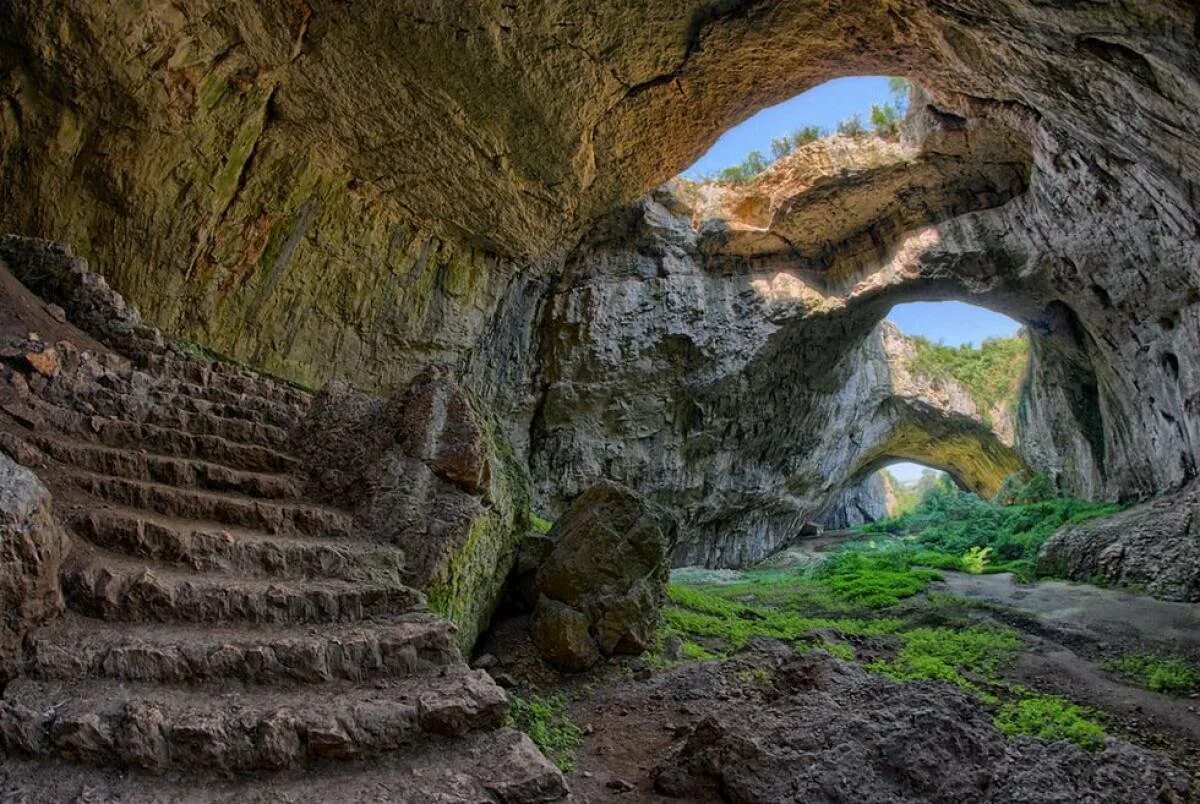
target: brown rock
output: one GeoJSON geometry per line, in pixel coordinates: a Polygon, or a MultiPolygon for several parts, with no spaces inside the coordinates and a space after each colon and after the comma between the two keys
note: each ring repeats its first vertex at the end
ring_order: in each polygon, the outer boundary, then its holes
{"type": "Polygon", "coordinates": [[[547,661],[564,670],[571,671],[580,671],[588,669],[601,659],[601,655],[596,642],[589,633],[590,621],[586,615],[568,605],[543,596],[539,600],[534,611],[531,628],[531,637],[540,655],[547,661]]]}
{"type": "Polygon", "coordinates": [[[46,377],[55,377],[59,371],[59,363],[57,351],[53,347],[45,346],[41,350],[26,352],[24,358],[33,370],[46,377]]]}
{"type": "Polygon", "coordinates": [[[402,395],[388,406],[387,418],[396,420],[398,440],[408,454],[426,462],[435,473],[462,486],[472,493],[487,494],[491,475],[485,432],[465,392],[452,378],[448,370],[440,367],[431,367],[415,378],[402,395]]]}

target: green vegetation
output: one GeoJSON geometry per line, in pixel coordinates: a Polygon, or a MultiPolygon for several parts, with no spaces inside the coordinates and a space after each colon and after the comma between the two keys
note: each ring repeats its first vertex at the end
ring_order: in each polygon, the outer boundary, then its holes
{"type": "Polygon", "coordinates": [[[1017,700],[1002,705],[994,718],[996,728],[1009,736],[1028,735],[1051,740],[1069,740],[1086,749],[1095,750],[1102,747],[1107,736],[1103,727],[1093,719],[1090,711],[1055,696],[1034,694],[1027,694],[1017,700]]]}
{"type": "Polygon", "coordinates": [[[996,499],[1019,501],[1011,504],[985,500],[956,488],[947,479],[928,493],[917,507],[905,513],[862,526],[860,530],[863,534],[900,536],[910,552],[909,563],[944,569],[985,572],[1012,572],[1026,580],[1032,579],[1035,558],[1045,539],[1062,526],[1116,513],[1122,506],[1045,495],[1053,494],[1046,477],[1036,475],[1027,481],[1012,478],[1004,484],[996,499]]]}
{"type": "Polygon", "coordinates": [[[538,533],[544,535],[550,532],[553,525],[551,521],[531,512],[530,515],[530,524],[533,530],[538,533]]]}
{"type": "Polygon", "coordinates": [[[935,344],[923,337],[907,336],[915,351],[909,367],[915,373],[935,379],[954,380],[967,389],[980,413],[989,423],[991,411],[1001,405],[1011,413],[1015,411],[1022,381],[1029,361],[1029,339],[1022,333],[1010,338],[988,338],[978,347],[966,344],[957,347],[935,344]]]}
{"type": "Polygon", "coordinates": [[[881,661],[870,664],[868,668],[897,680],[944,680],[971,691],[979,691],[976,684],[962,674],[967,673],[992,683],[998,668],[1011,659],[1021,645],[1019,637],[1010,629],[993,626],[972,626],[967,628],[923,627],[911,629],[900,634],[903,646],[893,661],[881,661]]]}
{"type": "Polygon", "coordinates": [[[848,137],[858,137],[863,136],[868,132],[862,121],[862,117],[858,114],[855,114],[841,121],[837,125],[837,131],[838,135],[848,137]]]}
{"type": "MultiPolygon", "coordinates": [[[[690,660],[725,659],[756,635],[790,641],[799,654],[821,649],[845,661],[855,661],[859,644],[878,658],[865,668],[900,682],[933,680],[951,683],[975,696],[994,712],[994,725],[1008,736],[1029,735],[1055,740],[1070,740],[1090,750],[1102,746],[1107,735],[1093,713],[1062,698],[1038,693],[1005,681],[1002,674],[1024,645],[1016,630],[990,621],[980,622],[980,604],[938,592],[914,599],[937,574],[922,564],[944,561],[961,567],[962,558],[891,539],[850,545],[814,568],[748,570],[734,583],[696,581],[670,584],[665,629],[684,638],[683,657],[690,660]]],[[[737,676],[746,684],[769,685],[770,673],[762,668],[742,669],[737,676]]],[[[986,567],[987,547],[971,553],[986,567]]],[[[1011,490],[1016,496],[1027,493],[1024,484],[1011,490]]]]}
{"type": "Polygon", "coordinates": [[[932,581],[940,579],[935,571],[915,567],[913,552],[896,550],[876,551],[869,550],[845,549],[835,554],[820,565],[815,572],[815,577],[826,584],[836,595],[848,601],[872,609],[895,606],[903,599],[921,592],[932,581]]]}
{"type": "Polygon", "coordinates": [[[871,124],[876,135],[886,139],[898,139],[901,134],[903,118],[899,108],[895,105],[889,103],[885,104],[872,104],[870,115],[871,124]]]}
{"type": "Polygon", "coordinates": [[[1200,691],[1200,669],[1177,657],[1165,657],[1148,654],[1132,654],[1123,657],[1109,664],[1108,669],[1133,679],[1146,688],[1156,692],[1175,695],[1188,695],[1200,691]]]}
{"type": "Polygon", "coordinates": [[[526,733],[542,752],[555,763],[558,768],[566,773],[573,767],[576,753],[583,741],[583,731],[565,713],[566,701],[561,694],[547,697],[533,696],[523,698],[512,695],[507,726],[526,733]]]}

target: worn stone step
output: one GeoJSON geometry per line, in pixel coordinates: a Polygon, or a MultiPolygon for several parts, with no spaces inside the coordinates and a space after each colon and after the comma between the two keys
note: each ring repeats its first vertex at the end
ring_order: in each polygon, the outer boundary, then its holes
{"type": "Polygon", "coordinates": [[[255,497],[285,500],[296,499],[302,495],[301,483],[294,476],[277,473],[251,472],[205,461],[107,446],[63,436],[32,434],[27,439],[45,454],[58,461],[89,472],[136,480],[144,480],[179,487],[232,492],[255,497]]]}
{"type": "Polygon", "coordinates": [[[360,681],[384,676],[401,677],[464,666],[454,634],[454,625],[431,614],[409,614],[392,620],[345,625],[259,626],[219,627],[192,625],[112,623],[71,614],[27,636],[24,674],[42,679],[105,678],[129,681],[181,684],[199,684],[221,680],[233,680],[251,684],[314,684],[337,680],[360,681]]]}
{"type": "Polygon", "coordinates": [[[35,407],[51,428],[58,432],[97,442],[112,447],[128,449],[148,449],[157,454],[204,460],[247,471],[281,473],[295,473],[302,466],[297,459],[281,451],[260,445],[238,443],[218,436],[193,434],[176,429],[120,420],[101,416],[92,416],[39,401],[35,407]]]}
{"type": "Polygon", "coordinates": [[[262,399],[278,403],[306,406],[311,399],[311,393],[280,379],[256,372],[227,362],[199,359],[193,355],[170,351],[150,357],[145,368],[161,379],[173,379],[205,388],[214,388],[227,393],[262,399]]]}
{"type": "Polygon", "coordinates": [[[43,758],[33,759],[9,755],[0,774],[0,801],[110,801],[125,804],[227,802],[266,804],[326,804],[330,802],[394,802],[398,804],[448,804],[452,802],[483,802],[502,804],[542,804],[563,800],[568,792],[562,775],[525,734],[507,729],[474,732],[455,738],[427,737],[409,747],[365,760],[327,763],[316,772],[261,772],[232,780],[215,773],[155,774],[135,768],[106,769],[43,758]]]}
{"type": "Polygon", "coordinates": [[[397,584],[327,580],[271,579],[212,573],[193,573],[152,563],[137,561],[78,543],[63,570],[63,589],[71,609],[85,615],[114,622],[218,623],[351,623],[374,617],[390,617],[423,609],[424,598],[419,591],[397,584]]]}
{"type": "Polygon", "coordinates": [[[346,512],[318,505],[296,502],[265,500],[229,493],[177,488],[164,484],[103,475],[80,470],[66,469],[62,471],[63,478],[88,494],[118,505],[143,509],[174,517],[212,521],[278,534],[288,533],[301,535],[348,536],[354,532],[353,516],[346,512]]]}
{"type": "Polygon", "coordinates": [[[87,397],[88,401],[95,413],[112,418],[180,430],[196,435],[213,435],[244,444],[254,444],[270,447],[278,447],[287,441],[287,430],[251,417],[226,417],[211,407],[207,409],[195,402],[179,404],[177,400],[165,401],[100,389],[87,397]]]}
{"type": "Polygon", "coordinates": [[[288,578],[327,578],[351,581],[396,582],[404,575],[404,554],[399,548],[360,539],[278,535],[211,522],[165,516],[123,506],[106,505],[76,510],[69,515],[69,524],[76,534],[102,549],[141,559],[184,567],[197,571],[216,571],[255,577],[288,578]]]}
{"type": "Polygon", "coordinates": [[[65,681],[19,679],[9,684],[0,707],[0,743],[7,751],[89,764],[133,766],[153,771],[210,769],[230,773],[286,768],[327,760],[354,760],[406,748],[427,735],[452,736],[501,727],[507,714],[507,696],[484,672],[465,669],[440,675],[380,680],[366,687],[346,682],[280,690],[264,687],[231,690],[228,685],[182,688],[103,680],[65,681]]]}

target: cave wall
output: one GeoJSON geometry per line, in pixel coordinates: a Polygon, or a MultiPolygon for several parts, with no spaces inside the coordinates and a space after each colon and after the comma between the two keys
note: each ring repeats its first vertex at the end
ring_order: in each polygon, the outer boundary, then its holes
{"type": "MultiPolygon", "coordinates": [[[[633,362],[612,375],[573,381],[607,389],[608,417],[656,467],[674,462],[631,422],[724,422],[724,429],[679,454],[708,464],[678,471],[680,493],[715,500],[760,534],[798,518],[797,508],[757,509],[763,483],[800,474],[800,466],[735,465],[735,455],[759,452],[778,432],[765,413],[785,405],[870,394],[865,386],[833,390],[858,375],[855,353],[888,302],[929,296],[966,297],[1014,314],[1034,331],[1036,365],[1023,409],[1027,435],[1016,446],[1029,463],[1054,468],[1068,488],[1092,497],[1140,497],[1175,487],[1195,476],[1200,434],[1200,256],[1197,182],[1200,178],[1200,16],[1191,2],[1049,4],[1028,0],[696,2],[469,4],[273,0],[161,4],[10,0],[0,5],[0,229],[66,241],[96,267],[157,326],[310,385],[337,374],[373,390],[389,390],[435,361],[456,365],[522,441],[532,416],[534,457],[556,438],[573,400],[554,398],[556,383],[612,362],[575,365],[556,349],[590,329],[570,307],[586,302],[600,323],[625,319],[633,335],[611,354],[633,362]],[[814,251],[761,253],[735,232],[716,232],[719,283],[709,275],[711,252],[683,267],[687,232],[664,222],[662,257],[627,257],[641,230],[636,211],[606,217],[687,165],[731,124],[833,76],[900,72],[931,88],[928,125],[971,142],[977,121],[999,120],[1027,142],[1029,168],[1016,178],[1002,160],[973,179],[932,217],[915,208],[883,209],[814,251]],[[661,300],[626,283],[586,285],[587,272],[605,267],[664,276],[661,300]],[[793,290],[834,306],[857,298],[855,315],[797,316],[781,311],[793,290]],[[652,399],[667,378],[689,383],[685,392],[652,399]],[[730,486],[696,489],[710,473],[728,475],[730,486]],[[737,338],[742,355],[724,356],[725,338],[737,338]],[[726,329],[706,332],[697,310],[726,329]],[[745,411],[745,398],[774,402],[745,411]]],[[[813,450],[830,417],[796,415],[794,443],[813,450]]],[[[588,470],[625,472],[621,459],[603,454],[588,470]]],[[[718,528],[724,513],[701,509],[696,516],[718,528]]]]}

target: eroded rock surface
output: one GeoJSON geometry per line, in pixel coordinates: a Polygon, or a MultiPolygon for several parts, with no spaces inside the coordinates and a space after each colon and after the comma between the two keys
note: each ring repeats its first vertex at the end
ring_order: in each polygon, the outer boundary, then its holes
{"type": "Polygon", "coordinates": [[[537,570],[531,589],[537,595],[533,610],[532,639],[542,657],[565,670],[584,670],[604,656],[636,654],[648,649],[660,620],[660,610],[665,600],[668,575],[668,556],[675,538],[675,524],[670,516],[628,489],[612,483],[601,483],[582,493],[560,517],[548,536],[553,545],[537,570]]]}
{"type": "Polygon", "coordinates": [[[763,703],[754,696],[721,704],[719,712],[699,722],[655,772],[657,792],[686,800],[708,800],[712,795],[738,802],[860,801],[865,802],[1062,802],[1186,801],[1190,778],[1164,757],[1111,738],[1100,752],[1092,754],[1070,743],[1003,736],[974,698],[949,684],[925,681],[899,684],[822,654],[783,659],[772,669],[775,694],[763,703]]]}
{"type": "Polygon", "coordinates": [[[1055,533],[1043,546],[1038,556],[1038,570],[1046,574],[1082,581],[1140,588],[1161,599],[1200,603],[1200,483],[1194,483],[1183,490],[1137,506],[1112,516],[1068,526],[1055,533]]]}
{"type": "Polygon", "coordinates": [[[310,493],[351,509],[370,538],[397,547],[405,556],[404,581],[429,593],[432,608],[458,625],[462,647],[468,651],[494,611],[528,519],[529,495],[527,473],[494,427],[479,414],[462,387],[444,369],[429,368],[400,393],[386,400],[358,392],[344,382],[332,381],[317,395],[309,412],[292,433],[290,441],[311,469],[310,493]]]}
{"type": "Polygon", "coordinates": [[[14,462],[6,455],[0,452],[0,613],[0,690],[19,672],[25,635],[35,627],[58,616],[64,607],[58,572],[68,550],[67,537],[53,517],[50,494],[33,473],[14,462]]]}

